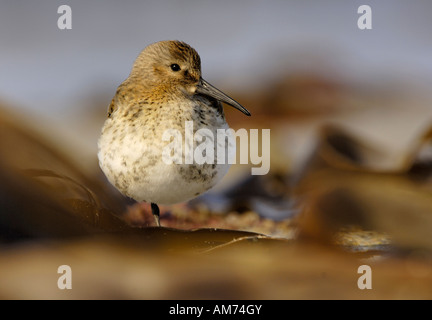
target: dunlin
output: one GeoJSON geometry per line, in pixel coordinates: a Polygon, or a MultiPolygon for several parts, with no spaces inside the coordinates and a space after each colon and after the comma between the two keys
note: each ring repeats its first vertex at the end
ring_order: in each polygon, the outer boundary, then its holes
{"type": "MultiPolygon", "coordinates": [[[[186,124],[192,122],[194,132],[205,127],[210,134],[207,138],[217,137],[217,129],[228,129],[221,102],[228,104],[249,116],[250,112],[233,99],[211,85],[201,77],[201,66],[200,57],[196,51],[186,43],[178,41],[161,41],[148,46],[138,56],[127,79],[119,86],[111,102],[98,144],[99,150],[98,155],[100,166],[110,182],[123,194],[140,202],[144,201],[150,203],[156,223],[160,227],[159,209],[158,204],[172,204],[187,201],[203,193],[213,187],[226,173],[229,167],[229,163],[195,163],[168,163],[163,160],[162,151],[168,142],[163,139],[164,132],[171,129],[184,132],[186,124]]],[[[179,154],[174,156],[185,157],[181,147],[179,154]]],[[[183,148],[195,148],[196,140],[193,144],[183,148]]],[[[215,141],[214,148],[223,142],[215,141]]]]}

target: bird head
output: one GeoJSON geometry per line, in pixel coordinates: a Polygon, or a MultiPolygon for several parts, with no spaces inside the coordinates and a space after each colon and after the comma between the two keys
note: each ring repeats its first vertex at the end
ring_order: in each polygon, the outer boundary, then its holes
{"type": "Polygon", "coordinates": [[[201,60],[196,50],[184,42],[176,41],[161,41],[152,44],[145,48],[140,54],[136,60],[132,69],[131,76],[135,79],[139,79],[146,86],[150,88],[155,88],[159,94],[164,92],[177,94],[179,92],[187,96],[192,98],[196,95],[206,96],[227,104],[250,116],[249,111],[236,101],[203,79],[201,75],[201,60]]]}

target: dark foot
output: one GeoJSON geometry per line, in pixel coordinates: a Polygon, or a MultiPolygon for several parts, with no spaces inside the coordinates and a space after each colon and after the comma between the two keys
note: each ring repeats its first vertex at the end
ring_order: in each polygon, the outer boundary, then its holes
{"type": "Polygon", "coordinates": [[[151,203],[152,214],[153,214],[155,221],[157,226],[160,227],[160,211],[158,205],[154,203],[151,203]]]}

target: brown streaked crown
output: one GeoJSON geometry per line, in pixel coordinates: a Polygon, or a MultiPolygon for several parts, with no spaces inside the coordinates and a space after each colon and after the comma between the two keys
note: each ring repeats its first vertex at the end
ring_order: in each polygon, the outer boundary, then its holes
{"type": "Polygon", "coordinates": [[[201,75],[201,62],[200,57],[194,48],[183,42],[179,41],[160,41],[147,46],[140,54],[137,58],[133,66],[130,77],[139,77],[146,80],[153,85],[156,82],[177,82],[185,85],[190,82],[195,83],[198,81],[201,75]],[[181,69],[177,72],[173,72],[171,68],[172,64],[177,64],[181,69]]]}
{"type": "Polygon", "coordinates": [[[118,88],[109,108],[108,117],[118,108],[118,104],[128,106],[132,101],[151,100],[155,103],[164,102],[174,99],[183,97],[186,95],[192,96],[196,91],[196,87],[201,77],[201,62],[200,57],[194,48],[183,42],[179,41],[161,41],[149,45],[139,54],[135,61],[129,76],[118,88]],[[179,65],[180,69],[176,72],[170,67],[174,64],[179,65]]]}

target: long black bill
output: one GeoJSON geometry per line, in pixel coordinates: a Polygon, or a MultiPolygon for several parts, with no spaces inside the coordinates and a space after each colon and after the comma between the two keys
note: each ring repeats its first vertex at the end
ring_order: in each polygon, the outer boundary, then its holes
{"type": "Polygon", "coordinates": [[[219,101],[223,102],[237,109],[243,113],[248,116],[251,116],[250,112],[244,107],[236,101],[228,96],[218,89],[213,86],[203,79],[201,78],[199,84],[198,82],[196,93],[208,96],[218,100],[219,101]]]}

